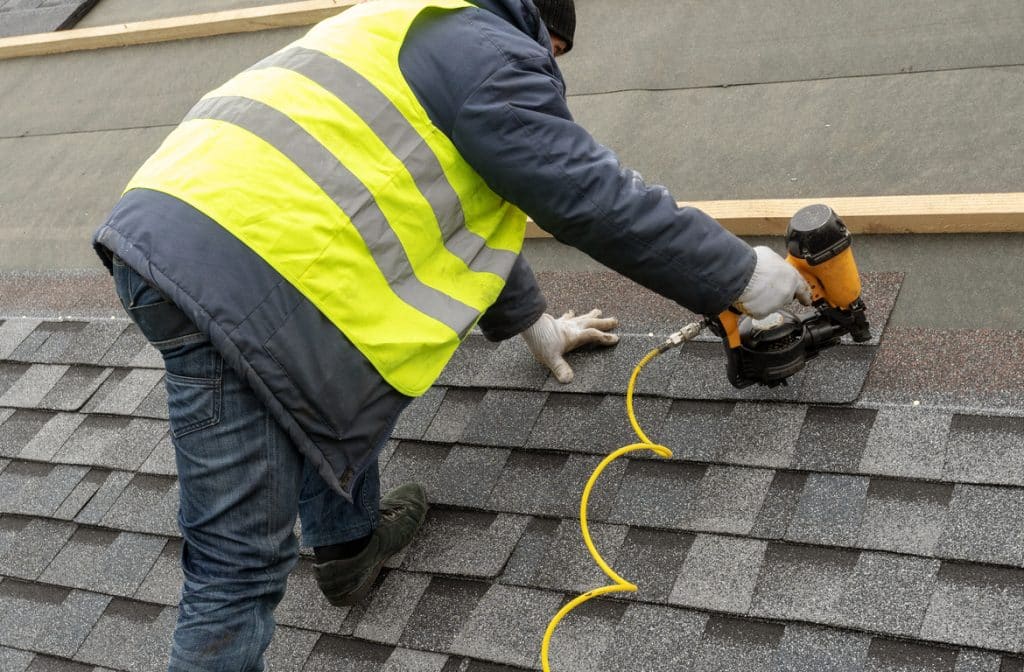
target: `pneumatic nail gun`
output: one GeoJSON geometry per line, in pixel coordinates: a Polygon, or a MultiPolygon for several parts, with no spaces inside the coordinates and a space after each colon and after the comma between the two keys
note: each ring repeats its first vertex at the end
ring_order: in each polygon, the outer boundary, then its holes
{"type": "Polygon", "coordinates": [[[707,320],[714,335],[722,338],[727,357],[727,375],[734,388],[744,388],[755,383],[772,387],[785,384],[788,378],[802,369],[807,361],[815,357],[822,351],[839,343],[842,336],[849,334],[855,342],[865,342],[871,337],[861,293],[861,281],[851,246],[852,238],[846,226],[829,206],[818,204],[803,208],[792,217],[786,235],[788,254],[786,261],[796,268],[810,285],[812,292],[812,311],[799,314],[782,310],[758,321],[731,308],[707,320]]]}

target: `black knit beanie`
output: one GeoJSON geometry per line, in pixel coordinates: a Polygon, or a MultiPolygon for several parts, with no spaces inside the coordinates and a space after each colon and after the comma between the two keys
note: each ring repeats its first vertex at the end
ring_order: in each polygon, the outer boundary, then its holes
{"type": "Polygon", "coordinates": [[[533,0],[540,13],[541,17],[549,31],[566,41],[566,52],[572,49],[576,22],[574,0],[533,0]]]}

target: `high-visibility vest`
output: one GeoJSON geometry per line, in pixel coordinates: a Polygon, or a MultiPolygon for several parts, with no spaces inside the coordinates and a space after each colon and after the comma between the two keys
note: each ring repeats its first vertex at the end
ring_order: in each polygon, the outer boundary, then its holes
{"type": "Polygon", "coordinates": [[[399,52],[412,21],[428,7],[457,12],[472,5],[462,0],[373,0],[318,24],[305,36],[206,95],[133,178],[125,191],[142,187],[167,193],[197,208],[248,246],[312,302],[369,360],[392,386],[411,397],[427,391],[482,313],[497,299],[524,240],[525,214],[493,192],[429,118],[399,69],[399,52]]]}

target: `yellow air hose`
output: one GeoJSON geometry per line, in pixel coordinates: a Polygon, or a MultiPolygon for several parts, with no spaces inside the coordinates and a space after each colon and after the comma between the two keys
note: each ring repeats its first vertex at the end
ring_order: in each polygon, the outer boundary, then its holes
{"type": "Polygon", "coordinates": [[[605,457],[593,472],[583,490],[580,506],[580,524],[585,545],[596,563],[613,583],[584,593],[567,603],[549,622],[542,641],[541,656],[543,671],[550,672],[549,651],[551,638],[560,621],[575,608],[595,597],[618,592],[637,592],[637,585],[622,578],[608,565],[597,550],[590,535],[587,520],[587,510],[590,493],[603,470],[618,458],[634,451],[649,450],[661,457],[670,458],[673,452],[665,446],[651,442],[638,424],[633,405],[633,395],[639,373],[649,362],[662,353],[696,337],[707,324],[703,322],[694,322],[669,336],[668,340],[645,355],[633,370],[627,389],[626,398],[627,414],[631,425],[640,442],[622,447],[605,457]]]}

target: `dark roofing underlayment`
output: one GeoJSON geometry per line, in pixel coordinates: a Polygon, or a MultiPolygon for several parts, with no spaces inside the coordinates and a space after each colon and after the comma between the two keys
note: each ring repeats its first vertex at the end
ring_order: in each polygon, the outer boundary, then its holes
{"type": "Polygon", "coordinates": [[[50,32],[73,27],[99,0],[0,0],[0,38],[28,34],[50,32]]]}
{"type": "MultiPolygon", "coordinates": [[[[843,345],[824,355],[790,389],[737,393],[724,383],[724,361],[715,342],[691,343],[656,360],[641,375],[637,408],[644,431],[676,452],[670,461],[639,456],[614,463],[599,480],[589,511],[594,542],[617,571],[641,587],[636,595],[595,600],[571,613],[555,633],[550,658],[556,671],[605,670],[964,672],[1024,672],[1024,410],[1020,333],[882,330],[901,283],[899,274],[869,275],[865,291],[877,337],[868,345],[843,345]]],[[[612,276],[542,277],[556,311],[571,296],[576,307],[602,305],[622,317],[624,338],[615,349],[572,355],[578,380],[558,386],[536,365],[518,339],[495,346],[473,335],[432,390],[410,406],[381,459],[386,487],[414,478],[426,484],[433,509],[408,552],[394,560],[363,605],[333,609],[320,597],[304,555],[277,614],[280,625],[268,655],[271,669],[325,671],[481,672],[539,667],[540,640],[550,617],[576,593],[608,583],[584,550],[577,513],[582,486],[603,455],[632,441],[622,402],[628,373],[653,342],[685,321],[677,307],[612,276]]],[[[159,357],[126,320],[57,321],[17,318],[0,322],[0,670],[162,670],[180,585],[176,479],[159,357]]]]}

